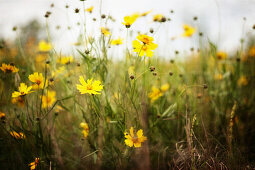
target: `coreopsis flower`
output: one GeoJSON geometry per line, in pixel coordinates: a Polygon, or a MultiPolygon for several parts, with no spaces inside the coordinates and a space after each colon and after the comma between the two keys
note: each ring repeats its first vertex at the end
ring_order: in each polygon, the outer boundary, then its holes
{"type": "Polygon", "coordinates": [[[15,65],[2,63],[2,66],[0,68],[4,73],[15,73],[19,71],[19,69],[14,66],[15,65]]]}
{"type": "Polygon", "coordinates": [[[23,96],[19,96],[19,97],[12,98],[11,102],[14,104],[17,104],[19,108],[20,107],[24,107],[25,101],[24,97],[23,96]]]}
{"type": "Polygon", "coordinates": [[[241,76],[238,80],[238,86],[242,87],[240,86],[246,86],[248,83],[248,81],[246,77],[245,76],[241,76]]]}
{"type": "Polygon", "coordinates": [[[163,94],[161,90],[160,89],[153,86],[152,88],[152,92],[150,92],[148,96],[151,100],[151,104],[152,103],[156,100],[162,96],[163,96],[163,94]]]}
{"type": "Polygon", "coordinates": [[[153,49],[154,51],[157,47],[157,44],[151,43],[153,44],[148,45],[140,42],[138,40],[134,40],[133,43],[133,49],[134,47],[133,51],[137,53],[138,53],[139,56],[144,56],[146,54],[147,57],[152,57],[153,55],[153,49]]]}
{"type": "Polygon", "coordinates": [[[86,83],[84,79],[81,75],[79,78],[79,80],[81,84],[81,85],[78,84],[76,85],[78,90],[79,90],[81,94],[83,94],[87,93],[91,95],[91,94],[95,95],[96,94],[100,94],[102,93],[98,93],[103,89],[103,85],[101,85],[101,82],[99,80],[93,81],[93,79],[88,79],[86,83]]]}
{"type": "Polygon", "coordinates": [[[137,131],[136,136],[134,133],[133,127],[130,128],[130,133],[126,132],[124,132],[124,135],[126,139],[125,140],[125,144],[130,147],[141,147],[141,145],[146,139],[147,141],[147,137],[143,136],[143,130],[141,129],[137,131]]]}
{"type": "Polygon", "coordinates": [[[157,14],[153,16],[153,21],[156,22],[165,22],[166,21],[166,17],[164,15],[160,14],[157,14]]]}
{"type": "Polygon", "coordinates": [[[108,28],[102,27],[101,28],[101,32],[104,36],[108,36],[112,33],[110,33],[108,28]]]}
{"type": "Polygon", "coordinates": [[[48,83],[47,79],[45,84],[45,80],[42,74],[43,73],[41,73],[36,72],[32,74],[28,77],[31,82],[36,83],[32,85],[33,87],[33,89],[43,89],[44,87],[44,82],[46,87],[47,85],[47,81],[48,83]]]}
{"type": "Polygon", "coordinates": [[[5,113],[0,112],[0,118],[1,120],[6,118],[4,117],[6,116],[5,113]]]}
{"type": "Polygon", "coordinates": [[[146,45],[150,45],[154,44],[153,41],[154,41],[153,37],[147,36],[149,35],[139,34],[137,37],[138,40],[142,42],[144,42],[142,43],[146,45]]]}
{"type": "Polygon", "coordinates": [[[24,139],[27,137],[21,132],[17,133],[16,131],[12,131],[11,133],[10,131],[11,136],[12,136],[17,139],[24,139]]]}
{"type": "Polygon", "coordinates": [[[111,41],[111,45],[119,45],[123,44],[123,39],[119,37],[118,39],[115,39],[111,41]]]}
{"type": "Polygon", "coordinates": [[[66,57],[62,56],[64,57],[59,57],[57,60],[57,62],[65,65],[72,63],[74,59],[73,58],[72,56],[66,57]]]}
{"type": "Polygon", "coordinates": [[[91,6],[91,7],[84,10],[90,13],[94,12],[93,11],[93,8],[95,7],[91,6]]]}
{"type": "Polygon", "coordinates": [[[137,15],[132,15],[130,16],[125,16],[124,18],[124,22],[122,22],[123,26],[124,24],[126,28],[130,28],[133,23],[135,22],[138,17],[137,15]]]}
{"type": "Polygon", "coordinates": [[[167,82],[165,85],[164,83],[161,87],[161,90],[163,93],[167,91],[169,88],[170,86],[167,82]]]}
{"type": "Polygon", "coordinates": [[[220,51],[216,53],[216,55],[217,59],[222,60],[226,59],[227,58],[227,54],[224,52],[220,51]]]}
{"type": "Polygon", "coordinates": [[[44,52],[46,52],[50,51],[52,47],[51,44],[46,42],[46,41],[43,40],[39,42],[39,46],[37,47],[39,47],[39,51],[44,52]]]}
{"type": "Polygon", "coordinates": [[[84,138],[86,138],[88,136],[89,132],[89,127],[87,123],[82,122],[81,124],[80,122],[80,127],[83,128],[82,135],[83,133],[84,138]]]}
{"type": "Polygon", "coordinates": [[[15,91],[12,93],[12,97],[15,98],[20,96],[24,96],[28,94],[33,92],[32,90],[31,92],[32,86],[26,87],[28,86],[24,83],[21,83],[19,87],[19,91],[15,91]]]}
{"type": "Polygon", "coordinates": [[[39,164],[39,158],[35,158],[35,161],[30,163],[28,166],[30,167],[30,170],[35,170],[37,165],[39,164]]]}
{"type": "Polygon", "coordinates": [[[184,33],[181,35],[185,37],[190,37],[195,33],[196,29],[193,27],[186,24],[183,25],[184,33]]]}
{"type": "Polygon", "coordinates": [[[42,96],[41,95],[42,101],[42,107],[44,108],[51,107],[56,101],[56,92],[54,91],[47,91],[47,94],[42,96]]]}

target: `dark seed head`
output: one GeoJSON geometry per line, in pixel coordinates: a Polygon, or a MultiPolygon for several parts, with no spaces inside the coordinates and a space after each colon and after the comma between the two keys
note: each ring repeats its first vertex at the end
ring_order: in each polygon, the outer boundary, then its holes
{"type": "Polygon", "coordinates": [[[85,50],[85,54],[89,55],[88,54],[91,52],[89,50],[85,50]]]}
{"type": "Polygon", "coordinates": [[[154,75],[152,76],[157,76],[157,73],[155,72],[151,73],[154,75]]]}
{"type": "Polygon", "coordinates": [[[107,15],[103,14],[101,16],[102,19],[106,18],[106,16],[107,15]]]}
{"type": "Polygon", "coordinates": [[[204,84],[203,87],[205,89],[209,88],[208,87],[207,84],[204,84]]]}
{"type": "Polygon", "coordinates": [[[195,21],[199,18],[196,16],[194,16],[193,19],[195,21]]]}
{"type": "Polygon", "coordinates": [[[135,78],[134,75],[130,75],[130,79],[133,80],[135,78]]]}
{"type": "Polygon", "coordinates": [[[75,11],[75,13],[79,13],[80,9],[76,8],[75,11]]]}
{"type": "Polygon", "coordinates": [[[14,31],[18,30],[17,29],[17,27],[15,26],[11,29],[14,31]]]}
{"type": "Polygon", "coordinates": [[[150,33],[153,33],[154,31],[151,27],[150,29],[150,33]]]}
{"type": "Polygon", "coordinates": [[[173,72],[169,72],[169,75],[172,76],[173,74],[173,72]]]}
{"type": "Polygon", "coordinates": [[[48,60],[47,59],[46,64],[50,64],[50,61],[48,60]]]}
{"type": "Polygon", "coordinates": [[[155,71],[155,67],[153,66],[151,66],[150,69],[151,72],[155,71]]]}

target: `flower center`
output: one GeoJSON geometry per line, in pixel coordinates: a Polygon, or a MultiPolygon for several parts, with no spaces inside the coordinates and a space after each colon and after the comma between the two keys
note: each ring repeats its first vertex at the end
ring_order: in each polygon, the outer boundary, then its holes
{"type": "Polygon", "coordinates": [[[92,90],[93,89],[92,85],[87,85],[87,90],[92,90]]]}

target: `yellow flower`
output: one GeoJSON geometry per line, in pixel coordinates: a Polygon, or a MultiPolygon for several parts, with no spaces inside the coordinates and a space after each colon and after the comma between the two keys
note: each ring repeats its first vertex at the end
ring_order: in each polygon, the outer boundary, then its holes
{"type": "Polygon", "coordinates": [[[14,104],[16,104],[16,102],[19,107],[24,107],[25,101],[23,96],[19,97],[12,98],[11,102],[14,104]]]}
{"type": "Polygon", "coordinates": [[[131,26],[136,20],[139,16],[135,15],[130,15],[132,16],[125,16],[124,18],[124,22],[121,23],[127,27],[125,28],[130,28],[131,26]]]}
{"type": "Polygon", "coordinates": [[[227,58],[227,54],[224,52],[220,51],[216,53],[216,55],[217,59],[222,60],[227,58]]]}
{"type": "Polygon", "coordinates": [[[164,18],[166,17],[161,14],[157,14],[153,16],[153,21],[156,22],[164,22],[166,18],[164,18]]]}
{"type": "Polygon", "coordinates": [[[35,60],[36,63],[40,63],[45,62],[48,57],[49,56],[45,55],[45,53],[39,53],[41,54],[37,54],[35,60]]]}
{"type": "Polygon", "coordinates": [[[11,64],[6,65],[8,64],[2,63],[2,66],[0,68],[4,73],[15,73],[19,71],[20,70],[13,65],[11,64]]]}
{"type": "Polygon", "coordinates": [[[143,16],[143,17],[148,15],[148,14],[152,12],[152,10],[150,10],[145,12],[139,15],[142,16],[143,16]]]}
{"type": "Polygon", "coordinates": [[[249,51],[249,57],[254,57],[255,59],[255,46],[254,46],[250,48],[249,51]]]}
{"type": "Polygon", "coordinates": [[[42,107],[45,108],[50,107],[55,103],[56,99],[56,92],[54,91],[47,91],[47,95],[43,95],[42,98],[42,107]]]}
{"type": "Polygon", "coordinates": [[[216,74],[214,77],[215,80],[222,80],[223,79],[223,75],[221,74],[216,74]]]}
{"type": "Polygon", "coordinates": [[[126,132],[124,132],[124,135],[126,139],[125,140],[125,144],[130,147],[141,147],[141,143],[143,143],[146,139],[147,141],[147,137],[143,136],[143,130],[141,129],[137,131],[136,135],[134,135],[134,131],[132,126],[130,129],[130,133],[126,132]]]}
{"type": "Polygon", "coordinates": [[[21,132],[18,133],[14,131],[10,132],[11,135],[12,136],[17,139],[25,139],[25,135],[21,132]]]}
{"type": "Polygon", "coordinates": [[[5,119],[5,115],[6,117],[5,113],[0,112],[0,119],[5,119]]]}
{"type": "Polygon", "coordinates": [[[79,78],[79,80],[81,84],[81,85],[78,84],[76,85],[78,90],[79,90],[81,94],[85,94],[86,93],[95,95],[93,94],[100,94],[102,93],[98,93],[103,89],[103,85],[101,85],[101,82],[99,80],[93,81],[93,77],[92,79],[88,79],[86,83],[84,79],[81,75],[79,78]]]}
{"type": "Polygon", "coordinates": [[[242,87],[240,86],[246,86],[248,83],[248,81],[246,77],[245,76],[241,76],[238,80],[238,86],[242,87]]]}
{"type": "Polygon", "coordinates": [[[152,88],[152,92],[149,93],[148,97],[150,98],[152,103],[160,97],[164,95],[163,94],[161,90],[160,89],[153,86],[152,88]]]}
{"type": "Polygon", "coordinates": [[[144,56],[146,54],[147,57],[152,57],[153,55],[153,51],[151,50],[155,50],[157,48],[157,44],[155,44],[153,43],[149,45],[141,43],[137,40],[134,40],[133,43],[133,49],[134,47],[133,51],[137,53],[138,53],[139,56],[144,56]]]}
{"type": "Polygon", "coordinates": [[[93,11],[93,8],[95,7],[91,6],[91,7],[84,10],[90,13],[94,12],[93,11]]]}
{"type": "Polygon", "coordinates": [[[151,45],[154,44],[153,41],[154,40],[153,37],[147,36],[149,35],[139,34],[137,37],[137,39],[147,45],[151,45]]]}
{"type": "Polygon", "coordinates": [[[15,98],[15,97],[24,96],[28,94],[34,92],[29,90],[33,89],[32,88],[32,86],[26,87],[28,86],[24,83],[21,83],[19,87],[19,91],[15,91],[12,93],[12,97],[15,98]]]}
{"type": "Polygon", "coordinates": [[[83,133],[84,138],[86,138],[88,136],[89,132],[89,127],[87,123],[82,122],[81,124],[80,122],[80,127],[83,128],[82,135],[83,133]]]}
{"type": "Polygon", "coordinates": [[[108,28],[101,27],[101,32],[104,36],[108,36],[112,33],[110,33],[108,28]]]}
{"type": "Polygon", "coordinates": [[[123,39],[119,37],[118,39],[115,39],[111,41],[111,44],[114,45],[119,45],[123,44],[123,39]]]}
{"type": "Polygon", "coordinates": [[[196,29],[191,26],[190,26],[186,24],[183,25],[184,33],[181,35],[185,37],[190,37],[195,33],[196,29]]]}
{"type": "Polygon", "coordinates": [[[57,62],[63,64],[67,65],[68,64],[72,63],[74,59],[72,58],[74,57],[70,56],[68,57],[61,57],[57,59],[57,62]]]}
{"type": "MultiPolygon", "coordinates": [[[[43,89],[44,87],[44,84],[45,80],[41,72],[39,75],[38,72],[34,72],[36,73],[29,75],[29,77],[28,77],[31,82],[36,83],[32,85],[34,89],[40,89],[38,88],[43,89]]],[[[46,79],[46,84],[45,86],[47,86],[47,81],[46,79]]]]}
{"type": "Polygon", "coordinates": [[[43,40],[39,42],[39,51],[43,52],[47,52],[51,50],[52,47],[50,43],[48,43],[43,40]]]}
{"type": "Polygon", "coordinates": [[[30,170],[32,170],[36,169],[36,167],[39,163],[39,158],[35,158],[35,161],[30,163],[28,166],[30,166],[30,170]]]}
{"type": "Polygon", "coordinates": [[[164,83],[161,87],[161,90],[163,93],[167,91],[169,88],[170,86],[167,82],[165,85],[164,83]]]}

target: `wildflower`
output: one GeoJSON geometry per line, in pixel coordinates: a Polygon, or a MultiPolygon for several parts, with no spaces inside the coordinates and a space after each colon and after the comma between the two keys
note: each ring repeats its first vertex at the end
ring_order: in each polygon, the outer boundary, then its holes
{"type": "Polygon", "coordinates": [[[13,64],[8,64],[2,63],[2,66],[0,68],[4,73],[15,73],[19,71],[18,67],[17,69],[13,64]]]}
{"type": "Polygon", "coordinates": [[[139,56],[144,56],[146,54],[147,57],[152,57],[153,55],[153,51],[151,50],[155,50],[157,48],[157,44],[152,43],[152,44],[149,45],[141,43],[137,40],[134,40],[133,42],[133,46],[134,50],[133,51],[138,53],[139,56]]]}
{"type": "Polygon", "coordinates": [[[169,88],[170,86],[167,82],[165,85],[164,83],[161,87],[161,90],[163,93],[167,91],[169,88]]]}
{"type": "Polygon", "coordinates": [[[79,90],[81,94],[85,94],[86,93],[95,95],[93,94],[100,94],[102,93],[98,93],[103,89],[103,85],[101,85],[101,82],[99,80],[93,81],[93,79],[88,79],[86,83],[84,79],[81,75],[79,79],[79,80],[81,84],[81,85],[78,84],[76,85],[78,90],[79,90]]]}
{"type": "Polygon", "coordinates": [[[150,92],[148,96],[151,100],[151,104],[152,103],[160,97],[164,95],[163,94],[161,90],[160,89],[153,86],[152,88],[152,92],[150,92]]]}
{"type": "Polygon", "coordinates": [[[12,136],[17,139],[25,139],[25,135],[21,132],[17,133],[16,131],[12,131],[11,133],[10,131],[11,136],[12,136]]]}
{"type": "MultiPolygon", "coordinates": [[[[28,77],[31,82],[36,83],[32,85],[34,89],[40,89],[38,88],[42,89],[44,88],[44,84],[45,80],[41,72],[40,75],[38,72],[34,72],[36,73],[29,75],[29,77],[28,77]]],[[[46,83],[45,87],[47,85],[47,81],[46,79],[46,83]]]]}
{"type": "Polygon", "coordinates": [[[223,75],[221,74],[216,74],[214,77],[215,80],[222,80],[223,79],[223,75]]]}
{"type": "Polygon", "coordinates": [[[91,7],[84,10],[90,13],[94,12],[93,11],[93,8],[95,7],[91,6],[91,7]]]}
{"type": "Polygon", "coordinates": [[[185,37],[190,37],[194,34],[196,29],[191,26],[185,24],[183,25],[184,33],[181,35],[185,37]]]}
{"type": "Polygon", "coordinates": [[[52,47],[50,43],[48,43],[43,40],[39,42],[39,51],[43,52],[47,52],[51,50],[52,47]]]}
{"type": "Polygon", "coordinates": [[[153,41],[154,40],[153,37],[147,36],[149,35],[139,34],[137,37],[138,40],[142,42],[146,45],[150,45],[154,44],[153,41]]]}
{"type": "Polygon", "coordinates": [[[83,133],[84,138],[86,138],[88,136],[89,132],[89,127],[87,123],[82,122],[81,124],[80,122],[80,127],[83,128],[82,135],[83,133]]]}
{"type": "Polygon", "coordinates": [[[130,147],[141,147],[141,143],[143,143],[146,139],[147,141],[147,137],[143,136],[143,130],[141,129],[137,131],[136,135],[134,135],[134,131],[132,126],[130,129],[130,133],[126,132],[124,132],[124,135],[126,139],[125,140],[125,144],[130,147]]]}
{"type": "Polygon", "coordinates": [[[24,96],[28,94],[34,92],[29,90],[33,89],[32,88],[32,86],[26,87],[28,86],[24,83],[21,83],[19,87],[19,91],[15,91],[12,93],[12,97],[15,98],[15,97],[24,96]]]}
{"type": "Polygon", "coordinates": [[[36,169],[36,167],[39,163],[39,158],[35,158],[35,161],[30,163],[28,166],[30,166],[30,170],[32,170],[36,169]]]}
{"type": "Polygon", "coordinates": [[[118,39],[115,39],[111,41],[111,44],[114,45],[119,45],[123,44],[123,39],[119,37],[118,39]]]}
{"type": "Polygon", "coordinates": [[[5,113],[0,112],[0,118],[1,120],[5,119],[5,115],[6,117],[5,113]]]}
{"type": "Polygon", "coordinates": [[[254,46],[250,48],[249,51],[248,55],[251,57],[254,57],[255,59],[255,46],[254,46]]]}
{"type": "Polygon", "coordinates": [[[65,65],[72,63],[74,59],[72,58],[74,57],[70,56],[68,57],[61,57],[57,59],[57,62],[65,65]]]}
{"type": "Polygon", "coordinates": [[[138,17],[137,15],[132,15],[130,16],[125,16],[124,18],[124,22],[122,22],[123,26],[124,24],[126,28],[130,28],[133,23],[135,22],[138,17]]]}
{"type": "Polygon", "coordinates": [[[166,18],[161,14],[157,14],[153,16],[153,21],[156,22],[165,22],[166,20],[166,18]]]}
{"type": "Polygon", "coordinates": [[[23,96],[19,96],[19,97],[12,98],[11,102],[14,104],[16,104],[20,107],[24,107],[25,101],[23,96]]]}
{"type": "Polygon", "coordinates": [[[55,103],[56,99],[56,92],[54,91],[47,91],[47,95],[44,95],[40,98],[42,98],[42,107],[45,108],[50,107],[55,103]]]}
{"type": "Polygon", "coordinates": [[[241,76],[238,80],[238,86],[242,87],[240,86],[246,86],[248,83],[248,81],[246,77],[245,76],[241,76]]]}
{"type": "Polygon", "coordinates": [[[112,33],[110,33],[108,28],[101,27],[101,32],[104,36],[108,36],[112,33]]]}
{"type": "Polygon", "coordinates": [[[227,54],[224,52],[220,51],[216,53],[216,55],[217,59],[222,60],[226,59],[227,58],[227,54]]]}

